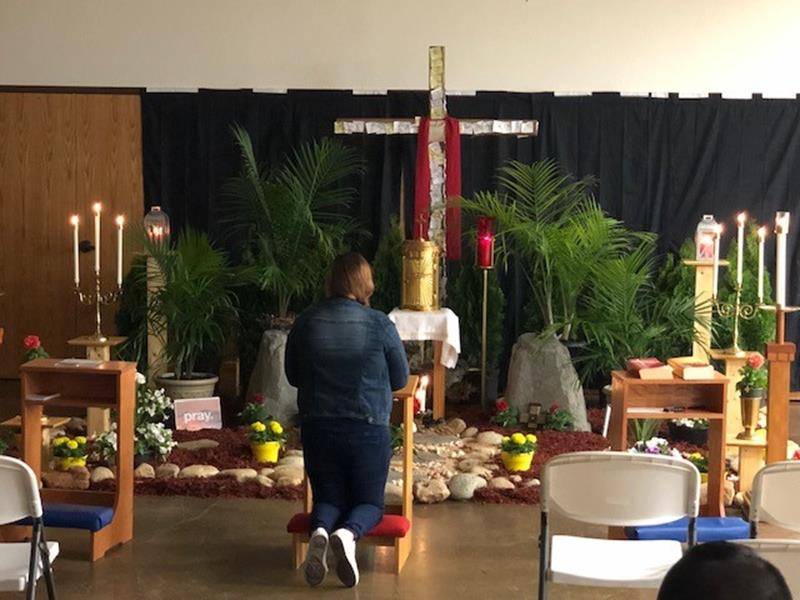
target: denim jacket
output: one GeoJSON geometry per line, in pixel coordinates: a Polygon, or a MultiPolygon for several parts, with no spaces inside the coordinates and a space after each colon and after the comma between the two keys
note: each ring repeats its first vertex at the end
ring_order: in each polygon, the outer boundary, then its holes
{"type": "Polygon", "coordinates": [[[328,299],[303,312],[297,319],[288,337],[285,358],[285,371],[289,383],[298,388],[298,408],[301,422],[321,418],[346,418],[363,420],[371,424],[388,425],[392,401],[392,390],[402,389],[407,382],[409,371],[405,350],[394,325],[384,313],[368,308],[353,300],[337,297],[328,299]]]}

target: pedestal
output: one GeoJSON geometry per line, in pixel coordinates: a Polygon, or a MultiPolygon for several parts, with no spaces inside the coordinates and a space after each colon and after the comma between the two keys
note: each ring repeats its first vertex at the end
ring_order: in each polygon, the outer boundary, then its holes
{"type": "MultiPolygon", "coordinates": [[[[794,343],[785,342],[783,343],[767,343],[766,348],[766,356],[769,367],[769,377],[767,405],[767,464],[786,460],[789,425],[789,409],[790,373],[791,365],[794,361],[796,348],[794,343]]],[[[778,314],[777,319],[782,319],[783,315],[778,314]]]]}
{"type": "MultiPolygon", "coordinates": [[[[713,279],[713,261],[683,260],[684,265],[695,267],[695,315],[702,318],[703,323],[696,320],[694,324],[695,336],[693,347],[692,356],[701,360],[707,360],[711,346],[712,299],[713,279]]],[[[720,261],[721,266],[727,265],[727,261],[720,261]]]]}
{"type": "MultiPolygon", "coordinates": [[[[166,341],[166,327],[156,322],[148,315],[147,324],[147,354],[148,376],[151,382],[166,371],[166,363],[164,353],[164,348],[166,341]]],[[[147,260],[147,297],[148,307],[153,301],[153,297],[164,284],[163,275],[155,259],[148,255],[147,260]]]]}
{"type": "Polygon", "coordinates": [[[712,359],[724,362],[725,369],[724,374],[729,379],[730,383],[727,394],[727,430],[728,436],[734,438],[745,429],[742,422],[741,405],[738,392],[736,387],[741,379],[741,375],[739,372],[746,362],[747,358],[753,352],[748,352],[742,357],[731,355],[719,350],[712,350],[710,354],[712,359]]]}
{"type": "Polygon", "coordinates": [[[760,468],[764,466],[766,442],[762,439],[742,440],[734,438],[728,438],[727,444],[729,448],[733,448],[738,451],[739,465],[739,474],[738,491],[744,493],[751,490],[754,477],[760,468]]]}
{"type": "MultiPolygon", "coordinates": [[[[119,336],[110,336],[102,341],[91,335],[87,335],[68,340],[68,345],[85,347],[86,358],[90,360],[111,361],[111,348],[123,343],[127,338],[119,336]]],[[[109,409],[92,407],[87,408],[87,436],[92,436],[109,430],[111,426],[110,413],[109,409]]]]}

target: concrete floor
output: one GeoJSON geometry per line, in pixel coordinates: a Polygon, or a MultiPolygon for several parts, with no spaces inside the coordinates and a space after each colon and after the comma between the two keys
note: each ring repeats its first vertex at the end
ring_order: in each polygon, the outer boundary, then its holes
{"type": "MultiPolygon", "coordinates": [[[[298,505],[278,500],[220,500],[137,497],[136,502],[135,540],[93,565],[79,558],[85,549],[83,533],[53,529],[49,537],[62,543],[62,554],[56,562],[56,580],[60,600],[114,599],[118,600],[267,598],[271,599],[318,598],[334,599],[492,600],[496,598],[535,599],[536,582],[538,511],[535,507],[446,503],[442,505],[415,507],[413,552],[401,577],[391,574],[391,550],[368,547],[360,549],[361,583],[357,589],[343,589],[333,573],[319,589],[309,589],[290,565],[290,540],[283,527],[298,505]]],[[[655,592],[553,586],[552,598],[568,600],[642,600],[655,598],[655,592]]],[[[21,597],[17,595],[0,594],[2,600],[21,597]]],[[[47,597],[41,588],[39,598],[47,597]]]]}

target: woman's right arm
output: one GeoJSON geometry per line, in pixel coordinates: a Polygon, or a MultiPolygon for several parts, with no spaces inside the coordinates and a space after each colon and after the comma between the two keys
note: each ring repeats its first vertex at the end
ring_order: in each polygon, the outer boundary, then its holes
{"type": "Polygon", "coordinates": [[[384,329],[384,350],[388,368],[391,389],[394,391],[402,389],[407,384],[410,371],[405,348],[400,338],[394,323],[387,319],[384,329]]]}

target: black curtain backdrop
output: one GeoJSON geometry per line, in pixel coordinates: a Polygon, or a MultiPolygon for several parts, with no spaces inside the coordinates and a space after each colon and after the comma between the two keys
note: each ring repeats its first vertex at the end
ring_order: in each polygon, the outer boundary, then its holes
{"type": "MultiPolygon", "coordinates": [[[[632,228],[657,232],[661,250],[676,250],[693,232],[703,213],[711,213],[728,224],[728,241],[736,212],[744,210],[760,221],[771,224],[776,210],[792,211],[789,245],[790,269],[787,302],[800,304],[797,236],[800,223],[800,100],[769,100],[758,97],[749,100],[625,97],[609,92],[577,97],[558,97],[548,93],[489,92],[447,98],[449,113],[456,118],[534,118],[540,121],[539,138],[462,136],[462,178],[464,195],[495,187],[495,169],[509,160],[532,161],[551,156],[577,176],[592,174],[600,180],[596,195],[604,208],[632,228]]],[[[142,100],[143,124],[144,183],[146,206],[162,205],[178,229],[189,224],[222,239],[217,223],[221,183],[237,171],[239,158],[229,128],[235,121],[249,129],[259,156],[268,164],[277,164],[297,143],[333,134],[333,123],[336,117],[408,117],[427,114],[427,92],[398,91],[380,95],[355,95],[348,91],[290,91],[285,94],[202,90],[197,93],[145,93],[142,100]]],[[[358,215],[373,235],[361,248],[370,257],[392,216],[400,213],[401,179],[405,194],[406,224],[411,222],[416,138],[410,135],[381,136],[365,135],[339,136],[346,143],[360,149],[368,168],[360,181],[358,215]]],[[[512,267],[503,278],[508,300],[506,329],[507,351],[520,332],[527,295],[519,269],[512,267]]],[[[789,318],[789,337],[797,342],[800,317],[789,318]]],[[[768,242],[767,265],[774,265],[774,237],[768,242]]]]}

